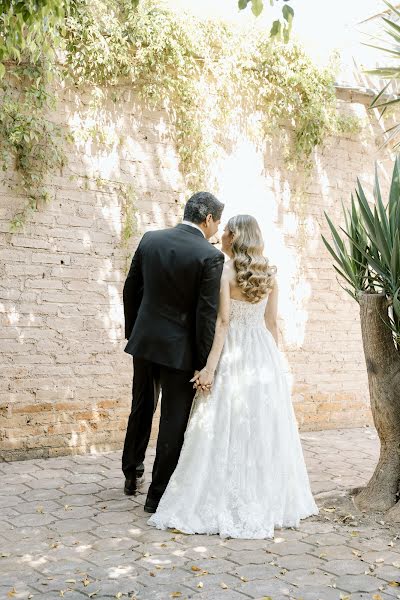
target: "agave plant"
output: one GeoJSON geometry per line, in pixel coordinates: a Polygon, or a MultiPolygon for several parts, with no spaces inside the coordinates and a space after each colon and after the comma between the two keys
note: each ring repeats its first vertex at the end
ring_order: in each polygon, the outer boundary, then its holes
{"type": "MultiPolygon", "coordinates": [[[[390,84],[394,81],[400,81],[400,24],[398,21],[400,18],[400,11],[394,6],[386,0],[382,0],[390,10],[393,17],[387,16],[382,17],[384,24],[384,35],[387,37],[381,41],[385,45],[365,44],[370,47],[374,48],[385,53],[392,60],[393,65],[380,67],[366,71],[367,74],[374,75],[388,81],[387,82],[373,100],[369,108],[379,108],[382,116],[388,107],[397,105],[400,101],[400,96],[387,98],[386,93],[390,84]]],[[[394,150],[400,148],[400,141],[397,141],[400,134],[400,123],[397,123],[385,131],[387,135],[384,145],[388,145],[394,142],[394,150]]]]}
{"type": "Polygon", "coordinates": [[[361,293],[384,293],[388,300],[388,313],[386,321],[392,330],[395,337],[395,342],[400,342],[400,158],[396,157],[388,201],[385,207],[382,198],[377,171],[375,175],[374,196],[375,205],[371,208],[361,184],[358,179],[355,194],[357,206],[353,195],[351,201],[351,210],[344,209],[345,227],[340,227],[342,237],[327,214],[326,216],[333,240],[333,246],[322,236],[326,247],[339,266],[334,265],[335,270],[348,284],[344,287],[351,297],[358,301],[361,293]]]}
{"type": "Polygon", "coordinates": [[[377,173],[375,174],[374,203],[369,203],[359,180],[351,202],[351,209],[345,210],[345,227],[336,228],[327,214],[326,216],[333,241],[331,245],[323,236],[325,245],[335,261],[334,269],[345,282],[344,289],[360,304],[360,317],[364,351],[368,376],[372,414],[381,443],[380,459],[374,473],[366,487],[357,494],[354,501],[361,510],[389,511],[387,518],[400,523],[400,502],[397,495],[400,485],[400,251],[400,157],[395,162],[388,201],[383,201],[377,173]]]}

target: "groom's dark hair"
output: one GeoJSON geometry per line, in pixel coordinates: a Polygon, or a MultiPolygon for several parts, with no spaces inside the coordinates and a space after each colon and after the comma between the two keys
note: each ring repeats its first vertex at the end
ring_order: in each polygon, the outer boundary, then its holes
{"type": "Polygon", "coordinates": [[[208,214],[212,215],[214,222],[220,219],[224,208],[224,204],[220,202],[217,198],[210,193],[206,192],[197,192],[186,203],[184,211],[184,219],[193,223],[199,224],[204,222],[208,214]]]}

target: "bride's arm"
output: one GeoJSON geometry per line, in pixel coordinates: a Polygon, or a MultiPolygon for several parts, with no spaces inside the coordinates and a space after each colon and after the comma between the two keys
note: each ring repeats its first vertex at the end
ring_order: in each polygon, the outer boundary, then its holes
{"type": "Polygon", "coordinates": [[[194,377],[192,381],[196,381],[196,384],[201,387],[210,386],[213,380],[215,371],[218,364],[225,340],[229,324],[230,306],[230,276],[229,269],[225,264],[221,280],[218,315],[217,318],[214,338],[211,350],[207,359],[206,366],[194,377]]]}
{"type": "Polygon", "coordinates": [[[275,279],[270,293],[269,294],[264,316],[266,326],[274,338],[277,345],[278,345],[278,328],[277,323],[278,301],[278,285],[276,279],[275,279]]]}

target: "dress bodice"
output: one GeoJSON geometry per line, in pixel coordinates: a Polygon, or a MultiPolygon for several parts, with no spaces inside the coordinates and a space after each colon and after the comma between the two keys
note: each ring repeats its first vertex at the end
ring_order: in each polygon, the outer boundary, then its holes
{"type": "Polygon", "coordinates": [[[264,321],[264,316],[267,298],[265,298],[255,304],[245,301],[238,300],[231,298],[230,311],[230,325],[233,326],[258,327],[263,325],[264,321]]]}

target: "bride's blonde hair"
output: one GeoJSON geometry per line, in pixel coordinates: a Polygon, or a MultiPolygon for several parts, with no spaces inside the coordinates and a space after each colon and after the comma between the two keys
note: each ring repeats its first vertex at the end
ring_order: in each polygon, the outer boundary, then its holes
{"type": "Polygon", "coordinates": [[[234,267],[236,271],[236,277],[237,283],[242,292],[250,302],[257,303],[267,295],[272,286],[274,277],[276,273],[276,267],[270,266],[268,259],[263,256],[264,244],[260,228],[256,219],[249,215],[238,215],[229,219],[227,225],[228,231],[233,235],[232,248],[234,267]]]}

